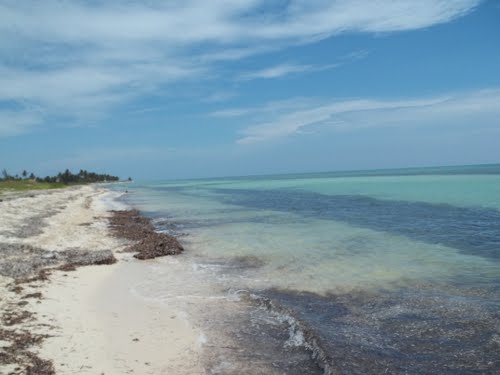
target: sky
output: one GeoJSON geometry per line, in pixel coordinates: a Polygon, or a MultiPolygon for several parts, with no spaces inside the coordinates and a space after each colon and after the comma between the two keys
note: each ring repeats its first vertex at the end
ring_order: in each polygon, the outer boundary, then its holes
{"type": "Polygon", "coordinates": [[[0,166],[15,175],[24,169],[42,176],[65,170],[85,169],[139,179],[167,179],[448,165],[500,163],[500,0],[186,0],[182,1],[80,0],[0,0],[0,166]]]}

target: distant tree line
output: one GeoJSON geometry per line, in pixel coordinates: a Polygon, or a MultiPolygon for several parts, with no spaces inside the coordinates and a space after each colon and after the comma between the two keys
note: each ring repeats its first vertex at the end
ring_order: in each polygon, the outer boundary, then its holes
{"type": "Polygon", "coordinates": [[[111,182],[118,181],[119,177],[106,174],[101,174],[84,170],[80,170],[78,174],[74,174],[67,169],[63,172],[59,172],[56,176],[37,177],[34,173],[28,173],[25,169],[20,174],[12,175],[8,173],[6,169],[2,169],[2,176],[0,180],[33,180],[39,182],[75,184],[102,182],[111,182]]]}

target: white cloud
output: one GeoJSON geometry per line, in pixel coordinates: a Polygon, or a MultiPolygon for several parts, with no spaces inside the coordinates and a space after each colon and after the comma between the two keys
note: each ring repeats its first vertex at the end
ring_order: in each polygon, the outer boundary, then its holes
{"type": "Polygon", "coordinates": [[[235,97],[239,95],[236,92],[227,90],[220,90],[212,93],[204,97],[202,100],[206,102],[210,102],[212,103],[219,102],[223,102],[227,100],[235,97]]]}
{"type": "Polygon", "coordinates": [[[366,50],[359,50],[339,57],[337,62],[330,64],[319,65],[305,64],[296,64],[286,63],[277,65],[254,71],[242,73],[239,77],[240,80],[267,79],[279,78],[293,74],[317,72],[328,70],[336,68],[348,62],[360,60],[368,56],[369,52],[366,50]]]}
{"type": "Polygon", "coordinates": [[[321,71],[331,69],[336,67],[337,65],[333,64],[329,65],[311,65],[289,64],[281,64],[273,67],[258,70],[253,72],[247,72],[240,75],[240,80],[265,79],[277,78],[281,77],[296,73],[304,73],[308,72],[321,71]]]}
{"type": "Polygon", "coordinates": [[[232,109],[228,109],[220,110],[210,113],[209,115],[214,117],[225,118],[240,117],[253,112],[253,108],[244,109],[246,108],[234,108],[232,109]]]}
{"type": "Polygon", "coordinates": [[[74,0],[62,2],[49,0],[44,2],[32,1],[6,1],[1,6],[1,29],[7,32],[17,32],[28,39],[70,43],[81,42],[108,46],[112,44],[136,42],[140,43],[169,42],[180,44],[205,42],[226,43],[250,39],[278,39],[330,35],[347,31],[386,32],[416,29],[450,21],[465,14],[479,4],[480,0],[401,0],[397,1],[367,0],[339,0],[335,1],[313,0],[291,0],[285,7],[281,2],[258,0],[241,0],[237,1],[221,0],[207,2],[203,0],[173,1],[150,1],[145,4],[126,1],[86,2],[74,0]]]}
{"type": "Polygon", "coordinates": [[[222,118],[236,118],[246,116],[256,117],[258,115],[266,116],[271,115],[275,115],[281,113],[284,111],[296,110],[302,108],[309,108],[315,105],[319,105],[319,100],[315,98],[296,97],[284,100],[274,101],[254,107],[248,107],[228,108],[212,112],[208,115],[215,117],[222,118]]]}
{"type": "MultiPolygon", "coordinates": [[[[0,100],[23,103],[21,111],[33,106],[40,106],[46,114],[62,114],[75,120],[99,112],[106,112],[125,101],[163,90],[172,82],[199,79],[212,76],[224,61],[241,59],[260,53],[264,53],[298,43],[308,43],[342,33],[351,32],[390,32],[422,28],[451,21],[472,11],[481,0],[411,0],[389,1],[359,0],[292,0],[287,2],[258,0],[203,0],[134,2],[127,0],[92,1],[74,0],[59,1],[3,0],[0,5],[0,100]]],[[[284,64],[257,72],[253,75],[265,78],[318,69],[316,66],[284,64]]],[[[2,129],[18,127],[28,130],[24,124],[32,121],[5,121],[2,116],[2,129]]],[[[41,122],[45,118],[39,117],[32,122],[41,122]]],[[[7,133],[16,134],[16,128],[7,133]]]]}
{"type": "MultiPolygon", "coordinates": [[[[336,100],[329,103],[312,105],[308,108],[285,113],[279,110],[272,112],[267,121],[249,126],[243,131],[243,137],[238,140],[239,144],[244,144],[271,140],[301,133],[318,125],[326,125],[339,130],[380,126],[433,125],[444,125],[456,122],[468,121],[470,126],[477,126],[476,121],[480,118],[487,116],[490,120],[500,118],[500,89],[494,89],[434,97],[388,100],[366,99],[336,100]]],[[[257,113],[249,111],[245,114],[250,117],[257,113]]],[[[493,121],[495,126],[500,126],[497,121],[493,121]]],[[[226,113],[232,113],[229,108],[226,113]]],[[[241,114],[243,109],[237,109],[241,114]]]]}

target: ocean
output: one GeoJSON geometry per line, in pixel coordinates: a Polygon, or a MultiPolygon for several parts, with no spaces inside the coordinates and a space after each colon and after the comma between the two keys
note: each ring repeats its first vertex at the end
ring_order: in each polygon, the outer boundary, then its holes
{"type": "Polygon", "coordinates": [[[192,180],[139,182],[114,187],[118,190],[127,190],[124,200],[152,218],[158,230],[177,236],[187,250],[180,256],[163,258],[149,263],[151,277],[132,291],[145,298],[181,307],[201,331],[207,374],[500,374],[500,165],[481,166],[429,168],[192,180]]]}

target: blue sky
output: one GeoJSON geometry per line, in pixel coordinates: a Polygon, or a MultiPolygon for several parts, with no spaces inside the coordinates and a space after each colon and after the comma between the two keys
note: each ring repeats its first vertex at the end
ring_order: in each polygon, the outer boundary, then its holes
{"type": "Polygon", "coordinates": [[[0,167],[15,173],[27,169],[43,176],[68,168],[76,170],[81,168],[140,178],[180,178],[401,167],[489,163],[500,163],[500,5],[499,1],[461,0],[275,0],[97,1],[29,1],[0,0],[0,167]]]}

